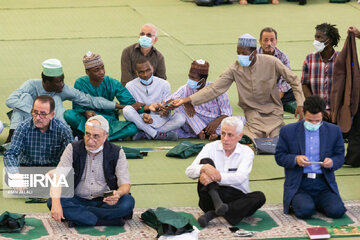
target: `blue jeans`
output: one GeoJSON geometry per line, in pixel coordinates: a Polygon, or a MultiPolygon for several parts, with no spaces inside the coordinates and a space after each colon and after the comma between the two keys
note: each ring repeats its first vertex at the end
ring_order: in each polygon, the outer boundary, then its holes
{"type": "MultiPolygon", "coordinates": [[[[123,195],[115,205],[109,205],[103,202],[103,198],[101,197],[90,200],[82,198],[75,196],[72,198],[61,198],[61,203],[63,210],[63,215],[65,219],[71,221],[77,225],[84,225],[95,226],[99,218],[100,219],[109,220],[123,217],[129,215],[133,210],[135,202],[134,198],[131,195],[127,194],[123,195]]],[[[47,204],[50,211],[52,206],[51,198],[49,198],[47,204]]]]}
{"type": "Polygon", "coordinates": [[[331,190],[324,178],[316,179],[303,178],[299,189],[293,198],[291,203],[295,216],[301,219],[309,218],[317,211],[324,213],[327,217],[334,218],[340,218],[345,214],[346,210],[342,201],[339,195],[331,190]]]}

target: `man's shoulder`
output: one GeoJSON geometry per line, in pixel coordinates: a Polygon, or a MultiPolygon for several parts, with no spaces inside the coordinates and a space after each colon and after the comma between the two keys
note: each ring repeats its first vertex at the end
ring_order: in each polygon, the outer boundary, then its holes
{"type": "Polygon", "coordinates": [[[82,76],[76,79],[75,83],[79,83],[82,84],[90,81],[89,77],[87,75],[83,75],[85,76],[82,76]]]}
{"type": "Polygon", "coordinates": [[[134,50],[135,48],[139,46],[138,43],[133,43],[135,44],[132,44],[128,46],[123,49],[123,53],[126,52],[130,52],[134,50]]]}
{"type": "Polygon", "coordinates": [[[18,130],[22,130],[23,131],[29,129],[31,129],[33,126],[33,120],[34,119],[31,118],[27,119],[21,122],[17,128],[18,130]]]}
{"type": "Polygon", "coordinates": [[[153,78],[154,83],[159,84],[166,85],[170,86],[170,83],[167,81],[159,77],[155,76],[153,78]]]}
{"type": "Polygon", "coordinates": [[[299,122],[291,123],[286,125],[281,128],[281,132],[289,132],[296,131],[301,125],[301,123],[302,125],[304,121],[297,121],[299,122]]]}

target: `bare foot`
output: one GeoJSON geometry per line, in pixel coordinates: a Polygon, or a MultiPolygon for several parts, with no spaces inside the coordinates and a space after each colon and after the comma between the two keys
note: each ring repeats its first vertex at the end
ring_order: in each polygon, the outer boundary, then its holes
{"type": "Polygon", "coordinates": [[[239,3],[241,5],[247,5],[248,4],[247,0],[240,0],[239,3]]]}
{"type": "Polygon", "coordinates": [[[209,138],[210,141],[217,140],[219,136],[215,133],[214,133],[210,135],[209,138]]]}
{"type": "Polygon", "coordinates": [[[204,140],[206,137],[205,133],[203,132],[205,131],[201,131],[198,135],[198,138],[202,140],[204,140]]]}
{"type": "Polygon", "coordinates": [[[278,0],[272,0],[272,4],[277,4],[275,5],[279,4],[279,1],[278,0]]]}

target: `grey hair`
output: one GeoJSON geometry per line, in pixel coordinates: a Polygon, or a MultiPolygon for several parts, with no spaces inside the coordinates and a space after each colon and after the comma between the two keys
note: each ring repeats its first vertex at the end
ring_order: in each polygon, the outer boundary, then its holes
{"type": "Polygon", "coordinates": [[[153,28],[155,31],[155,36],[157,36],[158,32],[157,28],[154,24],[150,23],[147,23],[142,26],[143,27],[145,26],[153,28]]]}
{"type": "Polygon", "coordinates": [[[231,116],[232,117],[227,117],[222,120],[221,125],[222,126],[226,125],[229,126],[236,127],[236,132],[237,134],[241,134],[243,130],[243,122],[239,117],[231,116]]]}

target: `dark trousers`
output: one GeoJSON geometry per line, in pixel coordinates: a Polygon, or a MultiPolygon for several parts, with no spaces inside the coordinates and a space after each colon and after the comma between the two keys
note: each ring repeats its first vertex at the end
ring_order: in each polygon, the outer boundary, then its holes
{"type": "Polygon", "coordinates": [[[353,120],[350,132],[349,133],[349,139],[348,137],[349,142],[348,145],[346,158],[345,163],[350,165],[354,167],[360,167],[360,116],[360,108],[353,119],[353,120]]]}
{"type": "MultiPolygon", "coordinates": [[[[239,190],[235,188],[227,186],[220,186],[215,182],[212,183],[206,186],[202,185],[199,180],[198,184],[197,189],[199,197],[199,207],[205,212],[215,210],[212,199],[208,193],[208,189],[212,187],[217,188],[220,197],[224,203],[228,204],[229,208],[228,212],[223,216],[230,224],[235,225],[239,222],[244,218],[252,215],[265,203],[266,199],[264,194],[259,191],[253,192],[246,194],[239,190]]],[[[215,167],[213,161],[208,158],[201,160],[200,164],[209,164],[215,167]]]]}
{"type": "MultiPolygon", "coordinates": [[[[101,197],[90,200],[82,198],[75,196],[72,198],[61,198],[61,203],[63,210],[63,214],[66,220],[71,221],[77,225],[83,225],[94,226],[100,218],[101,219],[108,220],[120,218],[129,215],[132,211],[134,207],[135,201],[131,195],[127,194],[120,198],[118,202],[114,205],[109,205],[103,202],[103,198],[101,197]]],[[[49,198],[47,204],[49,209],[51,210],[52,204],[51,198],[49,198]]]]}
{"type": "Polygon", "coordinates": [[[339,195],[332,191],[324,178],[316,179],[303,178],[299,189],[293,198],[291,203],[293,211],[296,217],[303,219],[309,218],[317,211],[324,213],[327,217],[334,218],[340,218],[345,214],[346,210],[342,201],[339,195]]]}
{"type": "Polygon", "coordinates": [[[293,93],[293,91],[291,88],[289,91],[285,92],[283,97],[281,99],[283,105],[287,103],[292,101],[296,101],[295,97],[293,93]]]}

